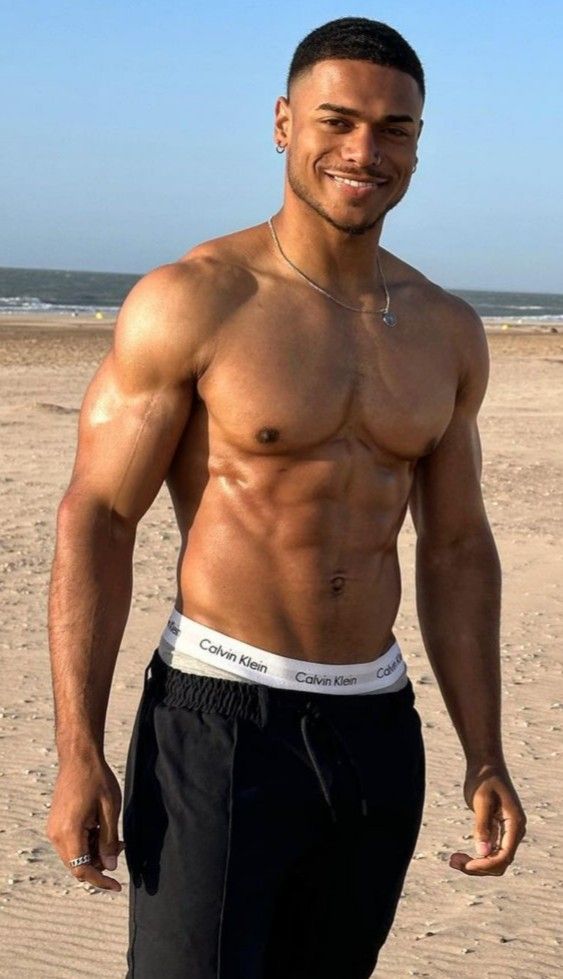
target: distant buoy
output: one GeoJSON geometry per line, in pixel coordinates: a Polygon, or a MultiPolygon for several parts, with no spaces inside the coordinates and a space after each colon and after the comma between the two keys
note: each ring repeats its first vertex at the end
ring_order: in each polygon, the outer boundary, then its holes
{"type": "Polygon", "coordinates": [[[95,316],[96,319],[103,319],[104,317],[103,313],[99,311],[96,311],[95,316]]]}
{"type": "Polygon", "coordinates": [[[502,330],[507,330],[510,328],[510,324],[506,323],[505,323],[503,324],[502,325],[502,330]]]}

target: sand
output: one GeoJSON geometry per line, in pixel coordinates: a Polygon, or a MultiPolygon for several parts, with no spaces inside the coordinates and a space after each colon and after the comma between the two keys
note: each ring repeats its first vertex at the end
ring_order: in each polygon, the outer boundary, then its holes
{"type": "MultiPolygon", "coordinates": [[[[485,974],[496,979],[553,979],[563,976],[562,751],[563,706],[561,514],[563,437],[563,332],[551,333],[548,328],[490,330],[492,368],[489,392],[481,415],[485,498],[503,563],[503,674],[505,750],[530,821],[518,859],[503,878],[468,878],[447,867],[450,852],[471,845],[472,818],[461,797],[462,755],[422,647],[414,606],[413,573],[414,533],[408,522],[400,538],[405,593],[397,630],[414,684],[426,740],[428,777],[424,823],[393,929],[376,973],[380,979],[479,977],[485,974]]],[[[116,979],[124,975],[127,937],[127,876],[123,857],[116,875],[125,886],[119,895],[88,889],[65,870],[44,834],[57,763],[53,740],[53,717],[46,633],[46,603],[57,504],[66,486],[73,459],[78,410],[87,383],[110,344],[112,324],[55,317],[29,318],[19,316],[0,318],[1,564],[2,568],[0,764],[0,975],[8,977],[116,979]]],[[[164,490],[140,525],[136,550],[134,599],[115,674],[107,721],[106,757],[123,784],[126,751],[146,665],[175,594],[176,533],[171,505],[164,490]]]]}

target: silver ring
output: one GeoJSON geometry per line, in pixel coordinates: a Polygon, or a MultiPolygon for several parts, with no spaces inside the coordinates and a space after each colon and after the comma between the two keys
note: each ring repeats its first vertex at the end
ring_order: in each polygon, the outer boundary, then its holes
{"type": "Polygon", "coordinates": [[[91,857],[90,852],[86,854],[82,855],[69,861],[69,867],[76,867],[91,863],[91,857]]]}

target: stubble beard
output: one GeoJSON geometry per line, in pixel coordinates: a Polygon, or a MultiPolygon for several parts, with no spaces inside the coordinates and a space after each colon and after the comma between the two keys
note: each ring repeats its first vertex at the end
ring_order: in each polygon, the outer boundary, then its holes
{"type": "Polygon", "coordinates": [[[392,201],[374,220],[356,225],[344,224],[335,220],[326,209],[323,204],[316,199],[302,182],[293,166],[290,152],[288,149],[287,158],[287,176],[289,185],[297,197],[310,207],[333,227],[350,236],[362,236],[383,222],[384,217],[400,202],[406,192],[407,187],[396,201],[392,201]]]}

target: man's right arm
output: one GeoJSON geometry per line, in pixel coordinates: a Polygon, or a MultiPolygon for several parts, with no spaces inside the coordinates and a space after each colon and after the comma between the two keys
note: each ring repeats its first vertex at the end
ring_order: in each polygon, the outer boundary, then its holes
{"type": "MultiPolygon", "coordinates": [[[[118,856],[117,820],[121,804],[120,786],[104,760],[104,726],[110,688],[118,652],[130,608],[132,585],[132,560],[137,523],[153,501],[164,480],[191,409],[193,385],[198,369],[199,346],[196,331],[189,322],[189,272],[183,266],[165,266],[149,274],[134,287],[120,311],[112,348],[88,387],[80,414],[77,452],[71,480],[58,511],[56,544],[49,598],[49,635],[55,711],[56,741],[60,764],[47,831],[64,862],[89,850],[88,831],[99,832],[100,853],[118,856]]],[[[98,886],[119,889],[118,884],[100,873],[104,866],[115,867],[115,861],[98,861],[75,872],[75,876],[98,886]]]]}

